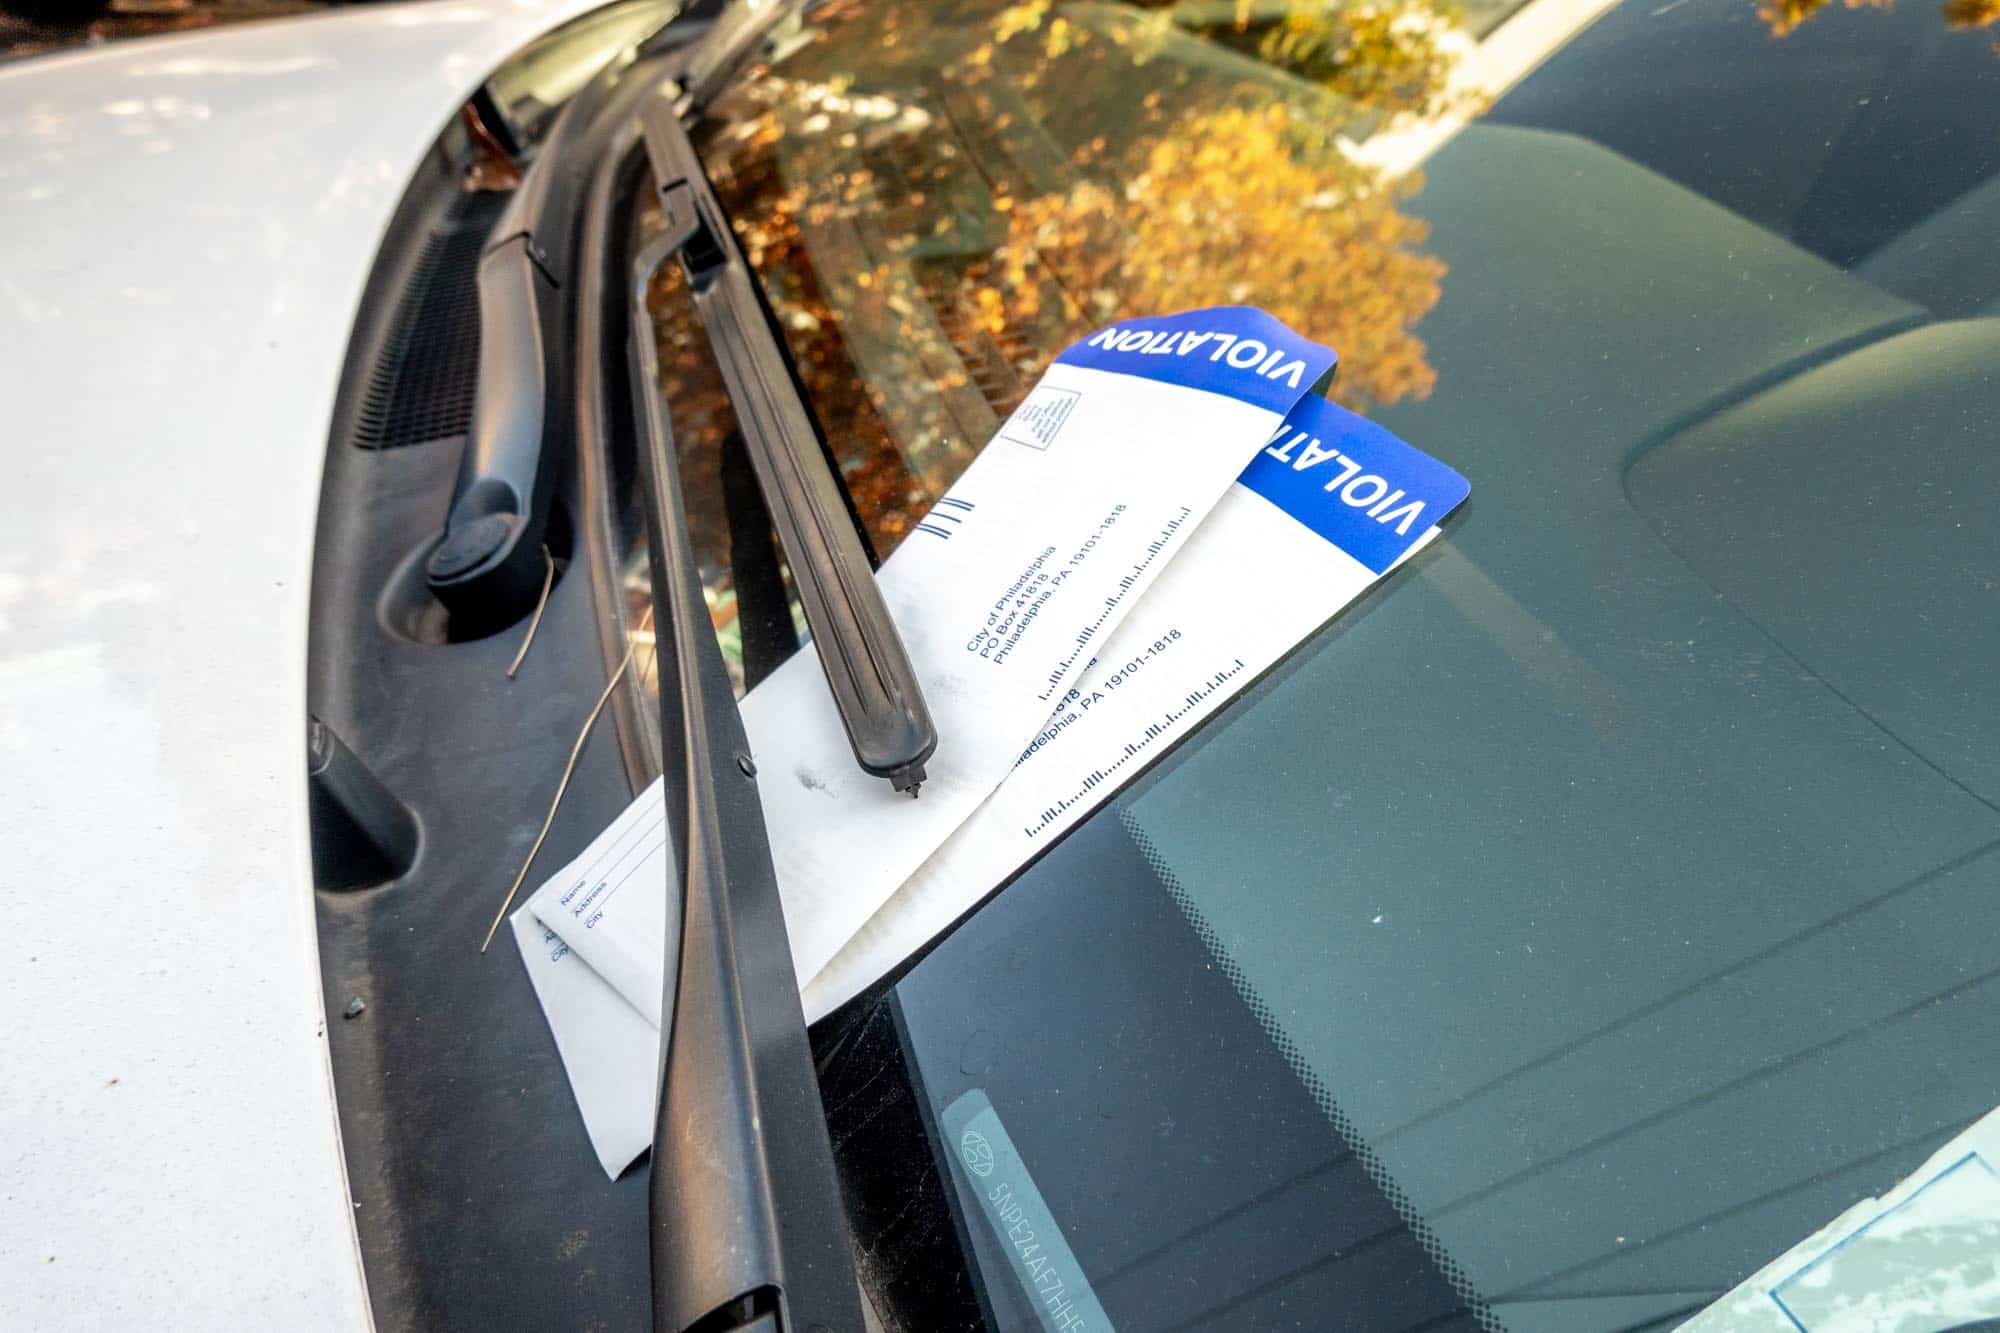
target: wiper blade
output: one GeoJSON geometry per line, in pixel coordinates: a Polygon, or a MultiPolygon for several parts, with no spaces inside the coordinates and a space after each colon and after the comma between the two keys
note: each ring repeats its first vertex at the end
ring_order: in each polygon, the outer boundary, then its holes
{"type": "Polygon", "coordinates": [[[651,274],[673,251],[657,242],[640,255],[630,298],[629,355],[647,513],[662,683],[659,694],[664,767],[683,769],[685,810],[669,820],[685,881],[679,935],[669,937],[663,1008],[665,1026],[650,1184],[652,1292],[656,1333],[792,1333],[865,1327],[844,1213],[747,743],[705,604],[686,525],[645,296],[651,274]]]}
{"type": "Polygon", "coordinates": [[[670,85],[641,108],[643,135],[668,223],[666,250],[680,258],[802,603],[808,627],[856,759],[863,769],[914,795],[938,737],[903,643],[884,603],[843,497],[750,275],[680,119],[670,85]]]}

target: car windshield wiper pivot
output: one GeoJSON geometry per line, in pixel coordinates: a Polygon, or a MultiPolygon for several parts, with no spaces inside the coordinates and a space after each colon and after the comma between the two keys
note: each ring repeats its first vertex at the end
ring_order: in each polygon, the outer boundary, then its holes
{"type": "Polygon", "coordinates": [[[504,625],[531,606],[543,576],[543,549],[554,486],[553,452],[545,447],[544,434],[549,392],[547,348],[556,329],[558,288],[530,231],[529,192],[523,189],[510,204],[480,260],[477,277],[480,335],[476,389],[470,428],[443,536],[427,557],[425,571],[429,588],[474,633],[504,625]]]}
{"type": "Polygon", "coordinates": [[[666,244],[680,259],[801,600],[805,618],[856,760],[863,769],[915,795],[938,738],[906,650],[875,582],[870,562],[773,329],[679,117],[670,86],[646,103],[641,114],[644,137],[667,222],[666,244]]]}
{"type": "Polygon", "coordinates": [[[566,105],[495,223],[484,245],[476,275],[479,322],[478,357],[470,426],[442,536],[427,556],[424,570],[429,588],[449,612],[455,630],[469,636],[491,632],[530,612],[546,580],[545,545],[555,504],[557,464],[573,443],[567,403],[575,380],[573,314],[561,283],[572,271],[582,174],[566,164],[590,160],[609,124],[627,124],[629,116],[607,119],[614,106],[629,105],[642,91],[609,77],[589,84],[566,105]]]}

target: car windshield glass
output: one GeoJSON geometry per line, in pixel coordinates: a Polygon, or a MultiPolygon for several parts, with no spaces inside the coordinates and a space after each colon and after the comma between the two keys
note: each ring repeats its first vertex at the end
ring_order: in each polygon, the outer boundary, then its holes
{"type": "MultiPolygon", "coordinates": [[[[872,1285],[917,1328],[951,1317],[1051,1329],[1100,1308],[1118,1327],[1642,1327],[1683,1318],[1916,1165],[2000,1100],[2000,685],[2000,555],[1986,511],[2000,488],[1999,58],[1988,0],[1846,6],[1746,0],[1535,0],[1520,9],[1288,0],[946,4],[827,4],[712,110],[700,141],[878,554],[892,550],[1064,344],[1110,319],[1220,303],[1257,304],[1342,353],[1335,393],[1468,476],[1473,497],[1445,538],[1324,630],[987,904],[893,987],[824,1028],[830,1107],[872,1285]]],[[[691,517],[718,630],[746,684],[798,645],[784,579],[695,325],[667,279],[655,296],[691,517]]]]}

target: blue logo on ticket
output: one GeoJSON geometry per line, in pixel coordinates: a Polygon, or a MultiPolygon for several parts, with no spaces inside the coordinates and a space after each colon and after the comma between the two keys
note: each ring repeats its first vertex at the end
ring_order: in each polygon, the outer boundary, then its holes
{"type": "Polygon", "coordinates": [[[1282,423],[1268,445],[1241,474],[1239,483],[1260,495],[1376,573],[1385,572],[1470,493],[1467,479],[1374,423],[1313,394],[1300,401],[1282,423]]]}
{"type": "Polygon", "coordinates": [[[1101,329],[1059,354],[1057,362],[1126,374],[1226,395],[1277,413],[1285,412],[1334,368],[1337,358],[1332,350],[1302,337],[1266,312],[1250,307],[1212,307],[1168,316],[1132,319],[1101,329]]]}

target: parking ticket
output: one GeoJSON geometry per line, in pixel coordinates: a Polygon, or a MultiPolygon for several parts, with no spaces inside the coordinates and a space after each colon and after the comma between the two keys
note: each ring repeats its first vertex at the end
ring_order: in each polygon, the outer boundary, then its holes
{"type": "Polygon", "coordinates": [[[1436,524],[1469,493],[1466,479],[1368,420],[1315,396],[1298,405],[1160,579],[1017,756],[1008,777],[804,987],[806,1016],[815,1021],[922,947],[1240,691],[1437,532],[1436,524]]]}

